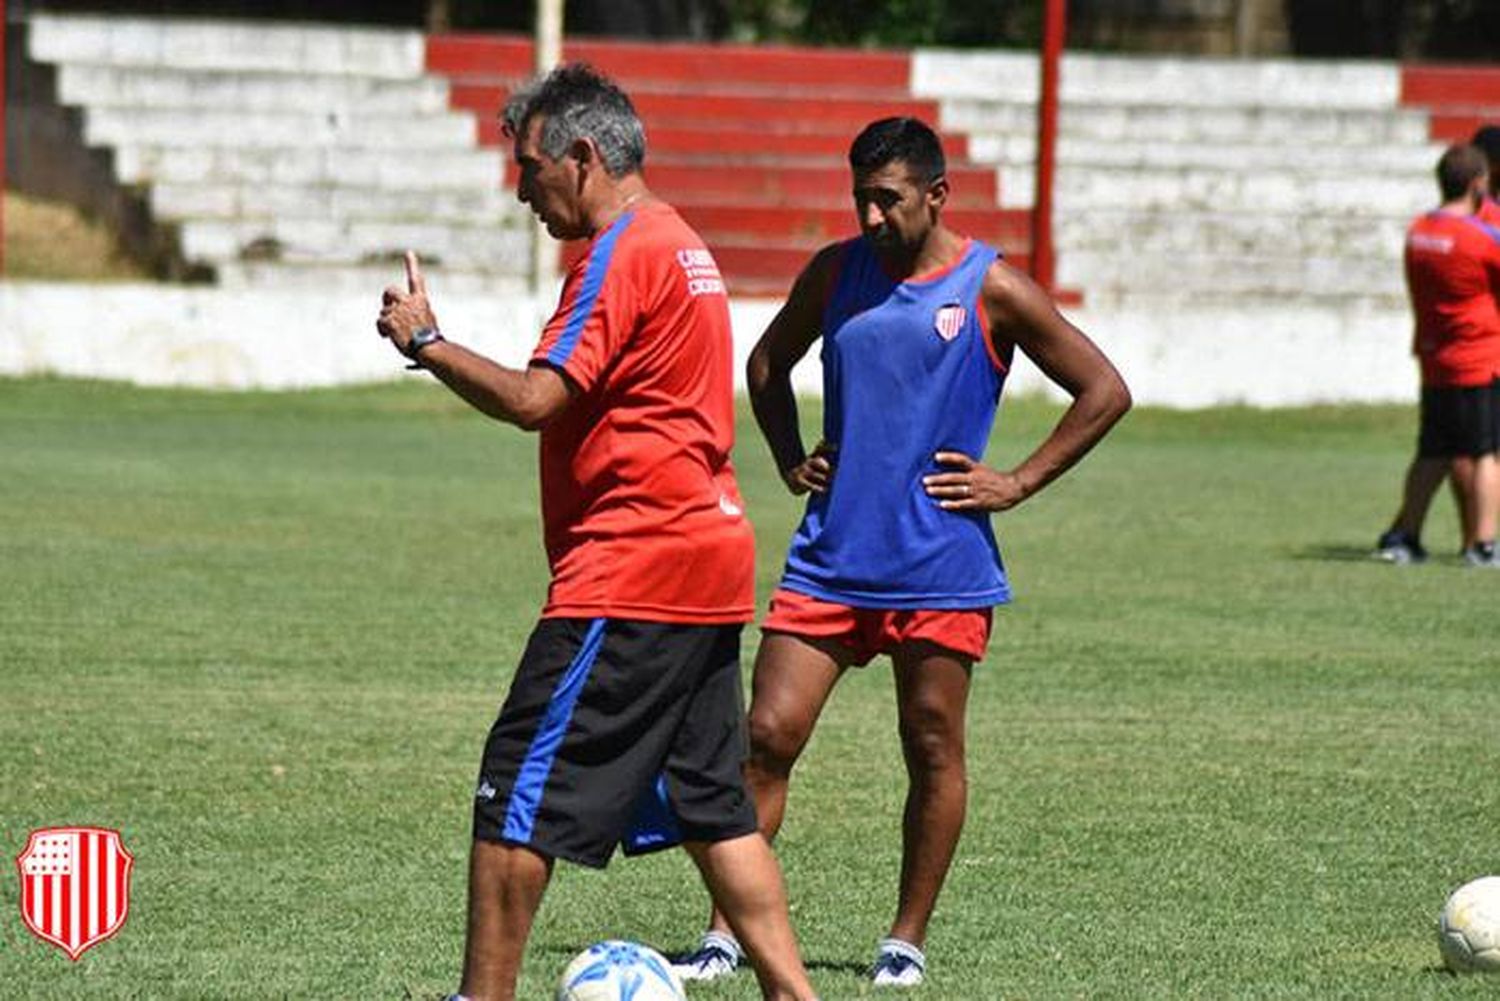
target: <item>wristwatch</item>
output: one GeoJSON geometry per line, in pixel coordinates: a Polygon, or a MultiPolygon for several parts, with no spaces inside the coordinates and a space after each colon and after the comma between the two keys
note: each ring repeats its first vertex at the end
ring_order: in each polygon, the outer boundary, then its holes
{"type": "Polygon", "coordinates": [[[414,363],[406,367],[413,369],[421,368],[419,356],[422,349],[434,343],[446,340],[436,327],[422,327],[417,330],[406,344],[404,352],[414,363]]]}

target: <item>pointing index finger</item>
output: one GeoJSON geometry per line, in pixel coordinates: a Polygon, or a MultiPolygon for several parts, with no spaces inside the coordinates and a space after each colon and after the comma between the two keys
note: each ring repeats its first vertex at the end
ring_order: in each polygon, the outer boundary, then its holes
{"type": "Polygon", "coordinates": [[[407,250],[404,257],[406,273],[409,293],[426,295],[425,279],[421,272],[420,265],[417,255],[414,251],[407,250]]]}

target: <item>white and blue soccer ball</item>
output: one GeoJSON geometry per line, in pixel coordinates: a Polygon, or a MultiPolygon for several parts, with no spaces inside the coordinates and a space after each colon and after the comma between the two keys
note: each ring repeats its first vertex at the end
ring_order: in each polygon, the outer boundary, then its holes
{"type": "Polygon", "coordinates": [[[1471,881],[1458,888],[1448,899],[1439,917],[1439,945],[1445,964],[1456,973],[1500,972],[1500,876],[1488,876],[1471,881]]]}
{"type": "Polygon", "coordinates": [[[591,945],[572,960],[563,973],[557,993],[557,1001],[686,1001],[681,981],[665,957],[648,946],[627,941],[609,940],[591,945]]]}

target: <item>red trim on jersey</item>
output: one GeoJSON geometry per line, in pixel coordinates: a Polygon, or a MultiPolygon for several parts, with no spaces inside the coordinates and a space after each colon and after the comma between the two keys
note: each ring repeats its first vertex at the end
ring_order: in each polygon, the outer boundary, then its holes
{"type": "Polygon", "coordinates": [[[975,299],[974,309],[984,342],[986,352],[997,371],[1003,374],[1008,373],[1014,352],[1014,343],[1007,342],[1003,354],[994,341],[982,289],[975,299]]]}
{"type": "MultiPolygon", "coordinates": [[[[965,237],[958,253],[950,260],[928,271],[903,278],[887,274],[893,280],[903,284],[910,283],[926,283],[940,279],[962,264],[970,250],[973,242],[972,238],[965,237]]],[[[880,262],[883,270],[885,264],[876,253],[876,260],[880,262]]]]}

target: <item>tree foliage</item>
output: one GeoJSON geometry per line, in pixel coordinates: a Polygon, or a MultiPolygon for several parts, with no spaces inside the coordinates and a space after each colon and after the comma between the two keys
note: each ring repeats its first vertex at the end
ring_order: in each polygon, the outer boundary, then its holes
{"type": "Polygon", "coordinates": [[[731,16],[739,34],[754,38],[854,46],[971,46],[1032,45],[1039,39],[1043,0],[730,0],[731,16]]]}

